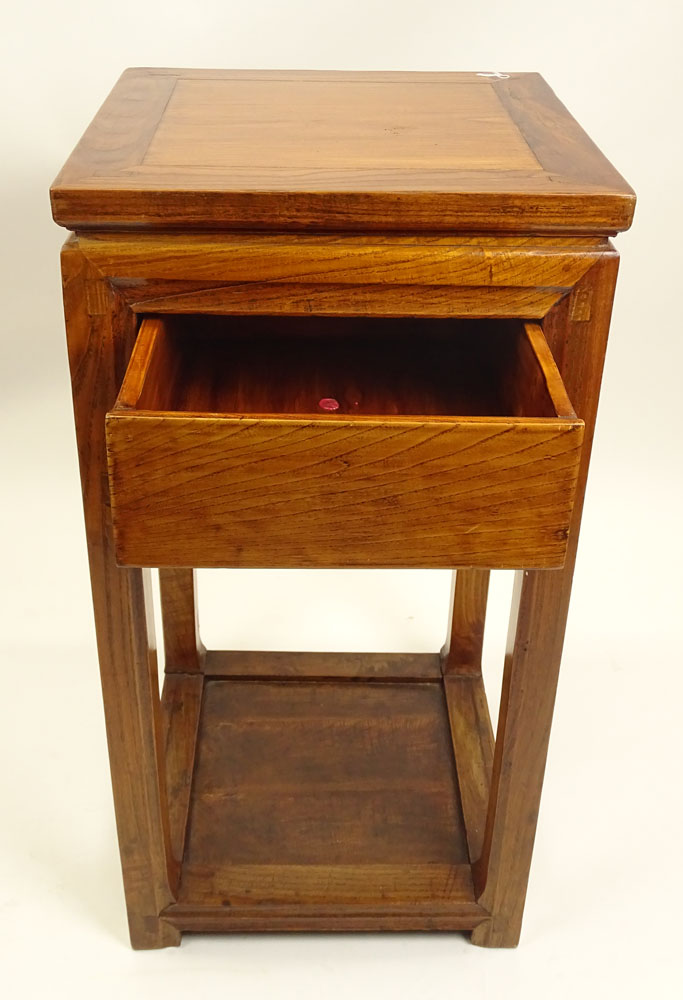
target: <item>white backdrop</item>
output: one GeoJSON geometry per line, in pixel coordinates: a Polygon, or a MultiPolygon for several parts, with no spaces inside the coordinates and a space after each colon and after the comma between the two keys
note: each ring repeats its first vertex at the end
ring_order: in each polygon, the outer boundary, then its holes
{"type": "MultiPolygon", "coordinates": [[[[456,989],[460,997],[539,997],[679,995],[682,973],[676,899],[681,896],[680,709],[681,697],[681,446],[677,428],[683,352],[679,327],[681,198],[681,11],[676,0],[551,3],[546,0],[465,4],[457,0],[347,0],[232,3],[228,0],[24,3],[4,11],[0,45],[1,108],[2,294],[0,433],[3,478],[0,655],[4,696],[0,701],[0,935],[4,981],[11,996],[140,997],[229,994],[257,997],[436,997],[456,989]],[[263,68],[540,71],[638,193],[635,227],[616,242],[623,255],[545,792],[521,946],[516,952],[482,952],[456,936],[188,938],[179,951],[135,954],[128,949],[107,771],[61,314],[57,252],[65,234],[50,222],[49,183],[119,74],[128,65],[263,68]]],[[[282,648],[435,649],[442,641],[449,581],[444,573],[288,574],[285,596],[277,573],[201,574],[205,635],[215,645],[282,648]]],[[[485,664],[493,703],[496,699],[509,581],[504,573],[495,582],[485,664]]]]}

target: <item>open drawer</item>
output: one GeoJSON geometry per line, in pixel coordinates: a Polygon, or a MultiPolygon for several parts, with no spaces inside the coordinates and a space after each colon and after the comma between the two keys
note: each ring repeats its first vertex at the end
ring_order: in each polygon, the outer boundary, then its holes
{"type": "Polygon", "coordinates": [[[560,566],[564,560],[584,426],[576,416],[539,325],[506,320],[486,321],[187,316],[143,319],[117,403],[106,418],[110,487],[117,555],[120,564],[156,566],[389,567],[439,567],[544,568],[560,566]]]}

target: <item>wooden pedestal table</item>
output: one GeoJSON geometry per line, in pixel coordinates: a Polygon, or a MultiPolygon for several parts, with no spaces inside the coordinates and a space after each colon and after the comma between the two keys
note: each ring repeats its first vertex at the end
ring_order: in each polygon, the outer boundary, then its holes
{"type": "Polygon", "coordinates": [[[630,225],[635,196],[537,75],[185,71],[146,69],[125,72],[52,187],[54,219],[73,231],[63,250],[64,299],[98,643],[118,831],[132,944],[142,949],[178,943],[184,931],[468,930],[478,945],[511,946],[519,939],[617,267],[609,236],[630,225]],[[432,654],[349,654],[205,651],[199,636],[194,569],[202,567],[456,567],[449,642],[432,654]],[[494,743],[481,674],[481,654],[489,574],[491,568],[518,568],[497,735],[494,743]],[[146,567],[160,567],[166,674],[160,698],[146,567]]]}

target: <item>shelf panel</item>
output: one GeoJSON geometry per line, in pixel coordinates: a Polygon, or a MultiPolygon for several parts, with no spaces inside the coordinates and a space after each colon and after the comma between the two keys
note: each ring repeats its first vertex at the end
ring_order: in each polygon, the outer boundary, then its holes
{"type": "MultiPolygon", "coordinates": [[[[455,696],[467,707],[474,679],[463,679],[447,693],[441,677],[388,679],[398,665],[407,667],[411,659],[382,654],[208,653],[205,676],[175,675],[163,695],[170,724],[167,735],[174,788],[190,786],[187,830],[174,821],[174,841],[185,845],[177,900],[162,915],[182,930],[208,931],[343,930],[460,930],[473,928],[489,915],[476,903],[468,845],[471,836],[463,812],[458,780],[468,790],[470,761],[455,761],[451,736],[455,696]],[[254,677],[212,677],[212,657],[221,664],[254,671],[254,677]],[[183,717],[195,726],[199,715],[195,753],[183,717]],[[183,752],[173,752],[173,740],[178,740],[183,752]],[[195,710],[201,686],[201,713],[195,710]],[[324,676],[306,675],[309,667],[324,676]],[[275,676],[263,677],[274,666],[275,676]],[[188,770],[183,781],[182,759],[188,770]]],[[[420,667],[434,671],[434,653],[416,659],[420,667]]],[[[472,741],[460,740],[463,749],[476,744],[476,732],[472,741]]]]}
{"type": "MultiPolygon", "coordinates": [[[[441,683],[306,682],[206,680],[185,863],[190,871],[195,865],[254,864],[455,864],[469,862],[441,683]]],[[[181,899],[187,886],[183,878],[181,899]]]]}
{"type": "Polygon", "coordinates": [[[176,902],[163,915],[183,930],[257,930],[468,929],[487,917],[476,904],[442,679],[393,681],[362,677],[317,679],[293,676],[267,679],[205,677],[183,864],[176,902]]]}

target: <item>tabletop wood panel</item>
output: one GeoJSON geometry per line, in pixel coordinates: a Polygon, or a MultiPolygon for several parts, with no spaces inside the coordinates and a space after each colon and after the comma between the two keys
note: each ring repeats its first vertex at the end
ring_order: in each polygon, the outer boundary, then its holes
{"type": "Polygon", "coordinates": [[[464,82],[457,87],[457,104],[453,99],[453,83],[436,82],[418,87],[409,82],[388,84],[384,81],[309,81],[304,87],[297,79],[249,81],[237,80],[179,80],[142,162],[145,167],[237,168],[267,174],[285,168],[310,170],[312,150],[318,170],[357,168],[399,169],[416,168],[495,169],[503,157],[509,169],[542,171],[542,167],[507,114],[493,87],[464,82]],[[246,163],[246,150],[256,150],[265,130],[273,136],[274,143],[259,151],[258,161],[246,163]],[[295,114],[303,131],[294,132],[291,127],[295,114]],[[451,125],[446,133],[442,127],[445,120],[451,125]],[[353,118],[347,111],[352,106],[356,112],[353,118]]]}
{"type": "Polygon", "coordinates": [[[330,73],[209,71],[127,69],[52,186],[54,220],[70,228],[164,228],[180,225],[214,229],[461,230],[612,233],[629,227],[635,199],[632,191],[536,73],[511,74],[502,79],[479,73],[330,73]]]}

